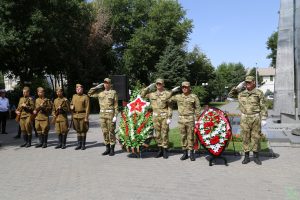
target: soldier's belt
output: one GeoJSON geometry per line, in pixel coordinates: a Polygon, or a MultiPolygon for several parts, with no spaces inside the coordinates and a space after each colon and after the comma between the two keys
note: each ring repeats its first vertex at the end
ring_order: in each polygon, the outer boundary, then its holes
{"type": "Polygon", "coordinates": [[[75,114],[84,113],[87,111],[74,111],[75,114]]]}
{"type": "Polygon", "coordinates": [[[153,111],[153,116],[166,116],[168,114],[164,112],[160,113],[154,113],[153,111]]]}
{"type": "Polygon", "coordinates": [[[100,110],[101,113],[109,113],[114,112],[114,110],[100,110]]]}
{"type": "Polygon", "coordinates": [[[260,116],[260,113],[250,114],[246,114],[242,113],[242,116],[260,116]]]}

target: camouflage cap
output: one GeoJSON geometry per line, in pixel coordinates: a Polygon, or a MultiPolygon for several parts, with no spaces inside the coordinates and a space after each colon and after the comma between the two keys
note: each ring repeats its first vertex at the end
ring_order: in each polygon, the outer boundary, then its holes
{"type": "Polygon", "coordinates": [[[163,79],[160,78],[156,79],[155,83],[165,84],[164,83],[164,79],[163,79]]]}
{"type": "Polygon", "coordinates": [[[184,81],[183,83],[182,81],[182,86],[189,87],[190,87],[190,82],[186,81],[184,81]]]}
{"type": "Polygon", "coordinates": [[[76,89],[78,87],[82,87],[83,89],[83,86],[81,84],[77,83],[76,85],[76,89]]]}
{"type": "Polygon", "coordinates": [[[37,89],[38,93],[40,91],[44,91],[44,88],[42,87],[38,87],[37,89]]]}
{"type": "Polygon", "coordinates": [[[245,82],[250,82],[255,81],[255,78],[252,76],[248,76],[245,78],[245,82]]]}
{"type": "Polygon", "coordinates": [[[104,81],[106,83],[111,83],[111,79],[109,78],[105,78],[104,81]]]}
{"type": "Polygon", "coordinates": [[[26,86],[22,88],[24,89],[22,90],[29,91],[30,91],[30,88],[26,86]]]}

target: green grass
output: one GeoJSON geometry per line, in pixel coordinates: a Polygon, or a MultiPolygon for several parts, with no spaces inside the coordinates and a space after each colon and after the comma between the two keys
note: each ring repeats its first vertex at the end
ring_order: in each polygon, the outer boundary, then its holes
{"type": "MultiPolygon", "coordinates": [[[[170,149],[181,149],[181,136],[178,128],[172,128],[174,129],[170,129],[169,136],[169,145],[170,149]]],[[[241,139],[235,139],[234,144],[236,153],[237,152],[243,152],[241,139]]],[[[269,152],[268,143],[269,142],[265,139],[263,139],[261,143],[261,151],[264,152],[269,152]]],[[[225,151],[233,152],[234,150],[232,141],[231,140],[229,144],[226,148],[225,151]]],[[[157,147],[156,143],[153,139],[150,144],[150,148],[152,149],[157,147]]],[[[202,145],[201,148],[202,149],[203,149],[202,145]]]]}

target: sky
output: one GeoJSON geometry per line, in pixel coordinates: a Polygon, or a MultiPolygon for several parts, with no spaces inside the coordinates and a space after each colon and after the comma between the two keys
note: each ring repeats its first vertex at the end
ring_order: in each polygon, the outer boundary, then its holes
{"type": "Polygon", "coordinates": [[[228,63],[231,62],[235,63],[240,62],[246,67],[256,67],[264,68],[270,65],[271,60],[266,58],[270,51],[265,47],[269,36],[278,29],[280,2],[280,0],[178,0],[179,2],[187,13],[187,18],[192,19],[194,27],[189,37],[188,46],[189,51],[193,50],[194,46],[198,46],[203,53],[210,59],[214,67],[216,67],[224,62],[228,63]]]}

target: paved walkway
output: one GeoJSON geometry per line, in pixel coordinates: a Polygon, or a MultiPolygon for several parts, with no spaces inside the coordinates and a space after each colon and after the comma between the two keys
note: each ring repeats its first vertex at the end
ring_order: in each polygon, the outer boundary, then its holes
{"type": "MultiPolygon", "coordinates": [[[[43,199],[70,200],[85,199],[156,199],[238,199],[266,199],[293,200],[300,199],[300,148],[284,147],[274,147],[273,151],[277,154],[277,158],[262,157],[263,165],[258,167],[253,161],[247,165],[241,165],[242,156],[226,156],[229,162],[229,167],[224,166],[221,160],[211,167],[208,166],[208,156],[198,155],[195,162],[179,160],[181,154],[173,154],[166,160],[153,158],[155,154],[146,152],[143,159],[129,158],[127,152],[122,152],[118,145],[115,157],[101,156],[101,152],[105,150],[101,133],[98,123],[98,115],[91,115],[91,126],[87,140],[87,149],[83,151],[75,151],[76,136],[72,130],[69,135],[67,150],[55,149],[56,137],[51,129],[49,147],[45,149],[27,148],[20,148],[21,139],[16,140],[12,138],[15,134],[18,126],[12,119],[8,123],[8,135],[0,135],[1,144],[0,151],[0,200],[17,200],[24,199],[28,200],[43,199]]],[[[173,123],[176,123],[174,118],[173,123]]]]}

